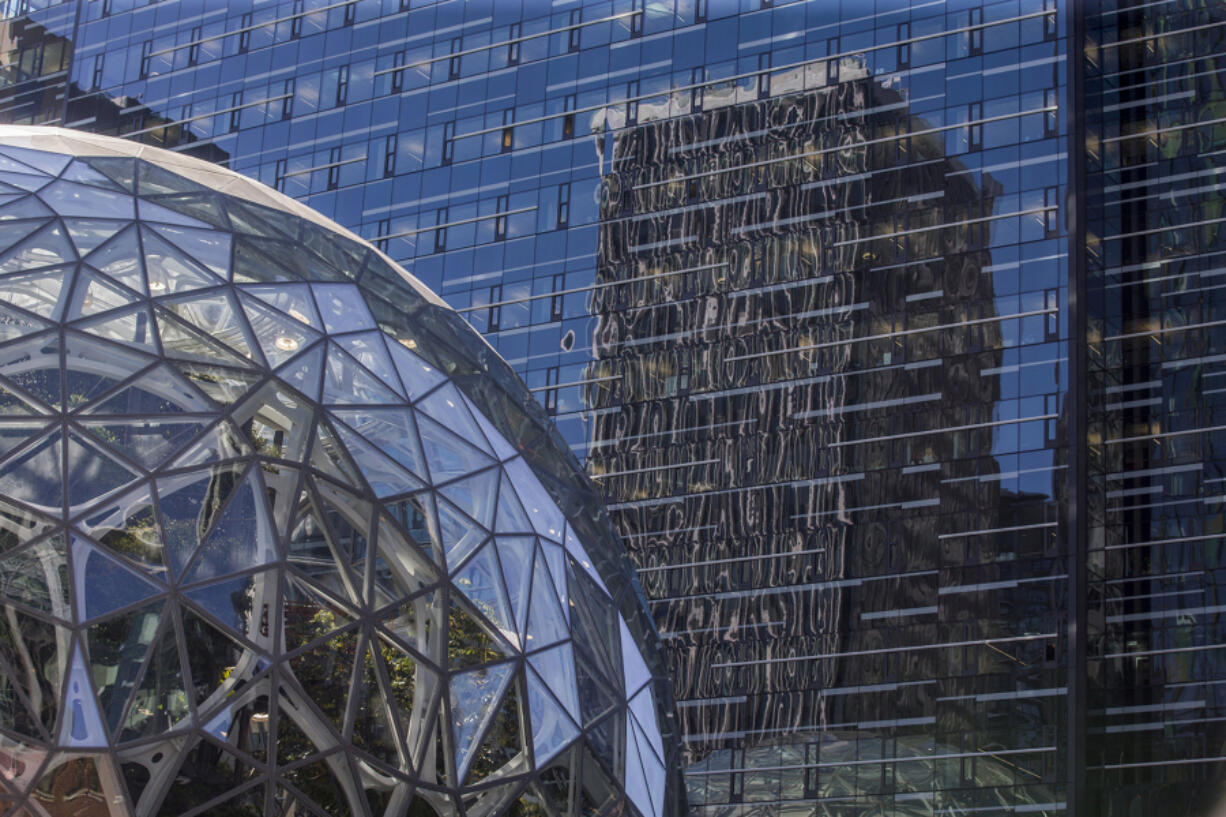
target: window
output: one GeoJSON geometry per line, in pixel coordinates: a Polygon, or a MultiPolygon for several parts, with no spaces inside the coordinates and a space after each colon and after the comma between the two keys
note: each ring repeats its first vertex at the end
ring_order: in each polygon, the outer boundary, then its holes
{"type": "Polygon", "coordinates": [[[770,75],[769,71],[771,64],[771,57],[770,52],[759,54],[758,61],[758,74],[757,81],[759,98],[765,98],[770,96],[770,75]]]}
{"type": "Polygon", "coordinates": [[[510,25],[509,30],[507,60],[508,65],[513,66],[519,64],[520,54],[520,38],[522,35],[522,25],[518,23],[510,25]]]}
{"type": "Polygon", "coordinates": [[[301,37],[302,27],[302,19],[304,11],[304,0],[294,0],[291,12],[292,16],[290,28],[290,35],[291,39],[297,39],[301,37]]]}
{"type": "Polygon", "coordinates": [[[243,95],[243,91],[233,92],[231,99],[231,106],[229,114],[229,132],[233,133],[239,129],[243,95]]]}
{"type": "Polygon", "coordinates": [[[102,87],[104,64],[104,54],[95,55],[91,80],[91,90],[98,90],[102,87]]]}
{"type": "Polygon", "coordinates": [[[281,103],[281,120],[291,119],[293,113],[293,102],[295,90],[295,82],[294,78],[290,78],[284,81],[281,103]]]}
{"type": "Polygon", "coordinates": [[[280,192],[285,193],[285,178],[287,167],[287,160],[283,158],[276,160],[274,168],[274,186],[280,192]]]}
{"type": "Polygon", "coordinates": [[[403,67],[405,63],[405,52],[401,51],[393,55],[393,66],[396,70],[393,71],[391,77],[391,93],[396,94],[401,93],[404,88],[404,72],[403,67]]]}
{"type": "Polygon", "coordinates": [[[252,13],[244,13],[240,19],[240,28],[238,46],[239,53],[245,53],[250,49],[252,18],[252,13]]]}
{"type": "Polygon", "coordinates": [[[460,37],[456,37],[451,40],[451,46],[450,51],[452,55],[448,62],[448,76],[449,80],[454,80],[460,77],[461,58],[457,55],[461,50],[461,43],[462,41],[460,37]]]}
{"type": "Polygon", "coordinates": [[[201,26],[196,26],[191,29],[189,37],[190,41],[188,52],[188,66],[194,66],[198,64],[200,55],[200,40],[202,36],[202,30],[201,26]]]}
{"type": "Polygon", "coordinates": [[[555,294],[550,298],[550,321],[556,322],[562,320],[563,316],[563,296],[559,294],[564,288],[564,274],[559,273],[554,275],[552,279],[552,290],[555,294]]]}
{"type": "Polygon", "coordinates": [[[505,240],[507,231],[507,217],[506,213],[509,208],[509,197],[505,195],[497,196],[496,207],[496,211],[498,214],[495,219],[494,228],[494,239],[497,241],[505,240]]]}
{"type": "Polygon", "coordinates": [[[436,210],[436,229],[434,232],[434,252],[441,252],[446,250],[446,229],[445,225],[448,218],[448,208],[443,207],[436,210]]]}
{"type": "Polygon", "coordinates": [[[341,153],[340,146],[330,148],[329,155],[329,164],[327,172],[327,187],[330,191],[338,188],[339,184],[339,180],[341,153]]]}
{"type": "Polygon", "coordinates": [[[395,175],[396,169],[396,157],[398,146],[398,137],[395,133],[386,137],[384,148],[383,177],[389,178],[395,175]]]}
{"type": "Polygon", "coordinates": [[[496,285],[489,288],[489,306],[487,318],[488,327],[488,331],[500,331],[500,326],[501,308],[500,303],[502,299],[502,289],[501,285],[496,285]]]}
{"type": "Polygon", "coordinates": [[[569,222],[570,183],[563,183],[558,186],[557,201],[557,217],[556,228],[561,229],[567,227],[569,222]]]}
{"type": "Polygon", "coordinates": [[[445,165],[451,163],[454,153],[454,146],[455,122],[446,122],[443,127],[443,139],[441,163],[445,165]]]}
{"type": "Polygon", "coordinates": [[[141,44],[141,55],[139,69],[139,77],[142,79],[148,78],[151,64],[151,56],[152,42],[148,40],[141,44]]]}
{"type": "Polygon", "coordinates": [[[348,64],[338,68],[336,95],[335,102],[336,106],[341,106],[346,105],[350,70],[348,64]]]}
{"type": "Polygon", "coordinates": [[[910,27],[909,23],[900,23],[897,27],[897,31],[896,36],[899,43],[897,47],[896,59],[898,69],[910,68],[910,45],[908,41],[910,38],[910,27]]]}
{"type": "Polygon", "coordinates": [[[580,47],[580,37],[581,33],[580,22],[580,12],[578,9],[570,11],[569,22],[570,27],[568,33],[568,52],[577,52],[580,47]]]}

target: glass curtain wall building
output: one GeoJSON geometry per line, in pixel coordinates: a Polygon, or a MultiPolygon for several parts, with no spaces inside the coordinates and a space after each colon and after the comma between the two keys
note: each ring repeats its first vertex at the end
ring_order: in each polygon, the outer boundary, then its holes
{"type": "Polygon", "coordinates": [[[1198,2],[886,2],[679,0],[423,2],[408,0],[154,3],[7,3],[0,118],[115,134],[213,160],[274,186],[373,242],[458,309],[522,375],[603,490],[645,588],[674,678],[691,810],[700,814],[1155,813],[1155,803],[1210,814],[1226,754],[1216,727],[1220,505],[1215,462],[1213,293],[1221,198],[1214,176],[1221,126],[1221,12],[1198,2]]]}

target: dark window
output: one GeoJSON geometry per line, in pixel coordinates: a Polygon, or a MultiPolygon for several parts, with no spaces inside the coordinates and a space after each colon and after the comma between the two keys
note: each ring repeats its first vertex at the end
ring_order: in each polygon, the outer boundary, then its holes
{"type": "Polygon", "coordinates": [[[193,66],[197,65],[200,57],[200,40],[202,36],[202,27],[196,26],[191,29],[189,37],[191,42],[188,51],[188,65],[193,66]]]}
{"type": "Polygon", "coordinates": [[[281,102],[281,119],[285,120],[291,118],[293,114],[293,102],[295,90],[295,82],[294,78],[290,78],[284,81],[283,94],[281,102]]]}
{"type": "Polygon", "coordinates": [[[568,33],[568,52],[575,52],[579,50],[581,33],[580,22],[580,10],[573,10],[570,12],[569,23],[570,27],[568,33]]]}
{"type": "Polygon", "coordinates": [[[461,50],[462,38],[456,37],[451,40],[451,56],[448,62],[448,75],[451,80],[458,79],[460,75],[461,58],[457,55],[461,50]]]}
{"type": "Polygon", "coordinates": [[[350,70],[348,65],[338,68],[336,95],[336,106],[346,105],[350,70]]]}
{"type": "Polygon", "coordinates": [[[494,230],[494,239],[497,241],[505,240],[507,229],[507,217],[506,212],[509,208],[509,197],[504,195],[497,198],[496,207],[496,211],[498,214],[495,219],[494,230]]]}
{"type": "Polygon", "coordinates": [[[329,165],[327,173],[327,186],[329,190],[336,189],[339,185],[339,180],[341,153],[340,147],[332,147],[329,152],[329,165]]]}
{"type": "Polygon", "coordinates": [[[896,35],[899,42],[897,49],[897,67],[901,69],[910,67],[910,45],[908,41],[910,38],[910,27],[909,23],[902,23],[897,26],[897,31],[896,35]]]}
{"type": "Polygon", "coordinates": [[[251,34],[250,30],[252,23],[252,13],[244,13],[240,19],[240,29],[238,45],[238,52],[245,53],[250,49],[251,34]]]}
{"type": "MultiPolygon", "coordinates": [[[[555,294],[551,297],[550,304],[550,320],[554,322],[562,320],[563,314],[563,295],[555,294]]],[[[564,289],[564,274],[555,274],[552,279],[552,292],[559,293],[564,289]]]]}
{"type": "Polygon", "coordinates": [[[759,98],[765,98],[770,96],[770,75],[769,70],[771,66],[771,56],[769,52],[758,55],[758,90],[759,98]]]}
{"type": "Polygon", "coordinates": [[[95,55],[91,83],[91,90],[96,90],[100,89],[103,81],[104,59],[104,54],[95,55]]]}
{"type": "Polygon", "coordinates": [[[141,46],[141,56],[139,68],[139,77],[143,79],[148,77],[150,72],[152,41],[144,41],[141,46]]]}
{"type": "Polygon", "coordinates": [[[343,10],[343,20],[342,25],[346,27],[351,26],[354,24],[356,16],[356,7],[355,3],[347,3],[343,10]]]}
{"type": "Polygon", "coordinates": [[[279,192],[284,192],[285,188],[285,176],[287,168],[287,160],[283,158],[276,160],[274,170],[274,186],[279,192]]]}
{"type": "Polygon", "coordinates": [[[303,0],[294,0],[291,13],[292,15],[290,33],[291,39],[297,39],[301,37],[302,27],[302,20],[304,9],[304,4],[303,0]]]}
{"type": "Polygon", "coordinates": [[[403,68],[405,61],[405,52],[401,51],[396,53],[393,57],[393,67],[398,70],[392,71],[391,82],[391,92],[396,94],[403,92],[404,80],[404,72],[403,68]]]}
{"type": "Polygon", "coordinates": [[[560,229],[568,226],[569,220],[570,186],[569,182],[558,185],[557,214],[557,222],[556,226],[560,229]]]}
{"type": "Polygon", "coordinates": [[[243,91],[233,92],[231,99],[231,109],[229,113],[229,131],[234,132],[239,129],[241,114],[243,91]]]}
{"type": "Polygon", "coordinates": [[[386,137],[384,148],[384,153],[383,176],[387,178],[395,175],[396,169],[396,155],[398,147],[398,136],[394,134],[386,137]]]}
{"type": "Polygon", "coordinates": [[[448,217],[448,208],[439,208],[436,212],[436,225],[437,229],[434,232],[434,252],[443,252],[446,248],[446,226],[441,226],[446,224],[448,217]]]}
{"type": "Polygon", "coordinates": [[[443,127],[443,134],[442,155],[441,160],[443,164],[450,164],[454,154],[454,146],[455,122],[446,122],[443,127]]]}
{"type": "Polygon", "coordinates": [[[508,65],[518,65],[520,56],[520,44],[519,39],[522,35],[522,27],[520,23],[516,23],[509,26],[508,48],[507,59],[508,65]]]}
{"type": "Polygon", "coordinates": [[[488,331],[500,331],[501,306],[499,305],[502,299],[502,289],[501,285],[496,285],[489,288],[489,306],[487,319],[488,327],[488,331]]]}

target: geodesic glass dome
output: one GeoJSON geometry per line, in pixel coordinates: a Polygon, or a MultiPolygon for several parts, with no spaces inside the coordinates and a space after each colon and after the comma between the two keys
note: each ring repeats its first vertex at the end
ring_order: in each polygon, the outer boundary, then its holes
{"type": "Polygon", "coordinates": [[[594,492],[522,384],[468,324],[377,251],[304,207],[233,173],[182,156],[121,141],[54,129],[3,127],[0,131],[0,813],[18,815],[372,815],[676,815],[679,808],[668,694],[640,594],[594,492]]]}

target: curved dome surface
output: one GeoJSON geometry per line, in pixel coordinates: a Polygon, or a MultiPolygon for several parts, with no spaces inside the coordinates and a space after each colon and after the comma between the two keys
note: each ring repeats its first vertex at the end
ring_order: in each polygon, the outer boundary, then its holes
{"type": "Polygon", "coordinates": [[[678,814],[680,798],[669,695],[640,593],[595,493],[521,382],[464,321],[375,249],[299,204],[227,170],[146,146],[55,129],[0,127],[0,815],[467,815],[678,814]]]}

